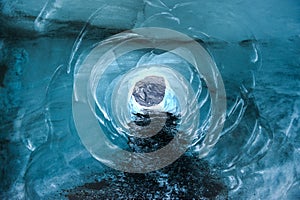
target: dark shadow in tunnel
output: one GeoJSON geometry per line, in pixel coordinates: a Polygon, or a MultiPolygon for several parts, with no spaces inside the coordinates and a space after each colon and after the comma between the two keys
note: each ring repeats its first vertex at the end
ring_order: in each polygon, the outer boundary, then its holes
{"type": "MultiPolygon", "coordinates": [[[[167,145],[174,137],[177,133],[178,132],[176,128],[181,117],[177,116],[176,116],[171,113],[166,113],[167,118],[165,123],[162,128],[158,133],[153,136],[148,138],[128,137],[128,144],[130,148],[129,150],[134,151],[132,152],[146,153],[155,151],[167,145]]],[[[149,115],[143,115],[139,113],[136,115],[138,116],[135,122],[137,125],[142,126],[146,126],[150,124],[151,123],[150,119],[146,117],[149,115]]]]}
{"type": "MultiPolygon", "coordinates": [[[[71,200],[88,199],[228,199],[228,189],[216,171],[211,169],[208,163],[205,161],[193,156],[184,155],[172,164],[159,170],[143,174],[122,172],[108,168],[105,172],[94,176],[98,178],[93,182],[88,182],[82,185],[69,190],[62,191],[61,194],[71,200]]],[[[177,127],[180,120],[180,116],[176,116],[171,113],[167,113],[167,119],[165,124],[159,133],[149,138],[128,137],[130,150],[142,153],[154,151],[168,144],[173,138],[178,131],[177,127]]],[[[137,114],[138,122],[140,126],[148,126],[147,115],[137,114]]]]}
{"type": "Polygon", "coordinates": [[[99,173],[99,176],[106,177],[99,181],[90,182],[72,189],[63,191],[61,194],[71,200],[88,199],[228,199],[228,190],[217,173],[211,170],[207,162],[194,157],[183,156],[171,165],[157,171],[144,174],[125,173],[113,170],[108,170],[104,175],[99,173]]]}

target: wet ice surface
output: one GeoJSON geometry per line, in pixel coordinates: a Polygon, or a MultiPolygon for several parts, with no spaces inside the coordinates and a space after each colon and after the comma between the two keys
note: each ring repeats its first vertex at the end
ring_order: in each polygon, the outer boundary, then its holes
{"type": "MultiPolygon", "coordinates": [[[[116,198],[120,197],[137,198],[178,198],[261,199],[299,199],[299,181],[300,140],[299,136],[300,46],[299,3],[295,1],[262,2],[258,1],[243,2],[238,0],[229,5],[216,1],[196,2],[172,3],[168,1],[147,1],[143,4],[108,2],[104,14],[94,16],[85,38],[77,43],[79,51],[109,36],[129,28],[144,26],[159,26],[173,28],[193,36],[211,52],[222,75],[227,94],[227,117],[222,136],[209,155],[201,160],[197,158],[197,145],[175,163],[161,170],[143,175],[129,174],[109,169],[93,158],[80,142],[72,120],[71,102],[73,78],[71,73],[67,74],[69,59],[77,46],[73,44],[82,27],[91,15],[105,1],[98,1],[95,7],[88,4],[77,12],[71,12],[81,4],[76,1],[53,1],[34,3],[20,1],[16,3],[2,1],[2,6],[0,54],[0,71],[1,147],[1,194],[1,199],[40,199],[67,198],[71,199],[94,198],[116,198]],[[112,21],[106,18],[113,8],[117,9],[112,21]]],[[[133,148],[145,148],[148,144],[134,142],[133,148]]],[[[73,61],[79,56],[75,53],[73,61]]]]}

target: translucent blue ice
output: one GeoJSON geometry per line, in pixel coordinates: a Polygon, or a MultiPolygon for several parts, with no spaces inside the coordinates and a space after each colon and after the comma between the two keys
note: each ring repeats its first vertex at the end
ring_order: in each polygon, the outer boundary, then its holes
{"type": "MultiPolygon", "coordinates": [[[[84,1],[72,0],[21,0],[17,1],[3,0],[0,4],[0,177],[0,199],[50,199],[159,198],[183,199],[187,198],[222,199],[300,199],[300,125],[299,120],[300,110],[300,3],[296,0],[280,1],[282,0],[250,1],[235,0],[228,2],[213,0],[209,1],[133,0],[90,0],[84,1]],[[136,51],[116,60],[106,73],[107,79],[97,85],[99,93],[107,91],[104,96],[99,97],[99,101],[110,106],[113,90],[119,78],[123,76],[127,69],[142,63],[170,65],[187,80],[193,90],[200,95],[197,104],[201,105],[199,123],[204,124],[195,134],[194,140],[186,154],[170,166],[147,174],[129,174],[111,169],[92,157],[90,153],[80,141],[72,115],[72,98],[74,73],[87,57],[92,49],[102,41],[120,32],[134,28],[154,26],[168,28],[181,32],[191,37],[208,51],[220,71],[226,90],[227,111],[223,130],[217,143],[205,157],[200,159],[198,153],[205,135],[211,108],[210,96],[203,76],[198,74],[188,63],[176,59],[173,54],[148,50],[136,51]]],[[[111,125],[109,119],[104,120],[102,125],[112,140],[123,149],[130,150],[137,148],[157,148],[157,142],[164,146],[177,133],[181,115],[171,115],[182,111],[178,98],[172,91],[167,90],[163,102],[163,110],[169,113],[166,123],[158,138],[148,141],[131,139],[108,133],[116,128],[111,125]]],[[[140,107],[129,103],[130,110],[134,113],[140,112],[140,107]]]]}

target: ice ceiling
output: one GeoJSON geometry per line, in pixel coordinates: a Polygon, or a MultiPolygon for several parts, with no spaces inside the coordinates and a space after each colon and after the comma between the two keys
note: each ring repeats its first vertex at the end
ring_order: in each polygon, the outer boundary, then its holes
{"type": "Polygon", "coordinates": [[[300,96],[300,5],[298,0],[234,1],[227,2],[215,0],[210,1],[132,0],[87,0],[9,1],[1,0],[0,5],[0,113],[0,199],[69,199],[138,198],[151,199],[155,198],[188,199],[300,199],[300,126],[299,122],[300,96]],[[134,174],[115,170],[98,161],[80,140],[72,114],[72,100],[74,80],[79,68],[95,47],[105,41],[113,47],[119,45],[118,40],[111,40],[112,36],[128,30],[143,27],[161,27],[178,31],[192,38],[206,50],[214,61],[222,78],[226,92],[226,114],[222,131],[215,144],[206,155],[199,157],[211,111],[210,92],[204,78],[190,64],[170,52],[142,49],[116,59],[103,74],[98,84],[94,84],[96,100],[101,109],[94,111],[99,118],[99,125],[114,144],[124,149],[137,152],[152,152],[165,145],[184,128],[193,127],[194,140],[187,152],[171,165],[148,173],[134,174]],[[160,132],[149,140],[129,136],[119,130],[119,123],[113,123],[114,113],[123,113],[123,107],[113,110],[115,104],[122,105],[123,101],[118,96],[123,91],[115,89],[124,74],[134,69],[130,66],[150,64],[168,66],[182,76],[182,83],[192,95],[188,98],[175,92],[176,76],[170,85],[165,74],[156,72],[138,79],[133,85],[132,97],[128,104],[133,127],[146,127],[151,117],[162,116],[140,111],[140,106],[163,104],[164,118],[160,132]],[[188,103],[195,95],[201,116],[198,120],[192,108],[184,109],[188,103]],[[184,120],[183,110],[193,113],[193,120],[184,120]]]}

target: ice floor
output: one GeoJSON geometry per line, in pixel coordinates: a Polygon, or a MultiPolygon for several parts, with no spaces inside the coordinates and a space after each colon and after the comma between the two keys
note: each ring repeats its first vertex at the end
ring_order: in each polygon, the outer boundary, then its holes
{"type": "MultiPolygon", "coordinates": [[[[286,0],[248,1],[234,0],[227,3],[218,0],[206,1],[137,0],[85,1],[73,0],[9,1],[1,0],[0,5],[0,113],[0,199],[7,199],[163,199],[300,199],[300,120],[300,2],[296,0],[286,0]],[[122,31],[140,27],[162,27],[179,31],[191,37],[205,48],[212,56],[221,75],[225,86],[227,106],[225,122],[221,135],[216,144],[205,156],[200,158],[199,151],[202,140],[196,142],[174,163],[164,168],[144,174],[133,174],[111,169],[94,158],[82,143],[75,128],[72,112],[72,98],[74,73],[83,56],[89,52],[92,46],[122,31]]],[[[111,77],[132,62],[156,62],[181,66],[187,64],[175,59],[167,53],[148,53],[133,53],[128,60],[119,60],[111,69],[111,77]]],[[[120,137],[111,136],[117,145],[135,149],[147,147],[162,139],[158,138],[145,144],[132,139],[130,145],[120,137]]],[[[172,124],[178,117],[169,117],[160,135],[176,134],[176,128],[172,124]]],[[[209,111],[210,104],[204,104],[204,111],[209,111]]],[[[168,106],[177,104],[170,100],[168,106]]]]}

